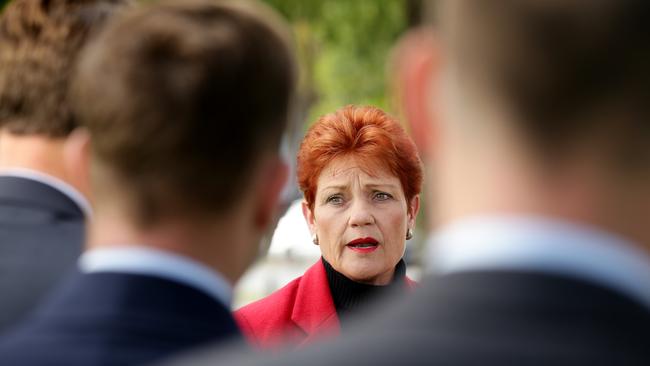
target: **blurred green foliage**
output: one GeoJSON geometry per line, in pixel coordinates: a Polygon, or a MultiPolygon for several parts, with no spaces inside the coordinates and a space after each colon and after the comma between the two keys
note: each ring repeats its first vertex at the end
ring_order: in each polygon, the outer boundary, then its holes
{"type": "Polygon", "coordinates": [[[301,102],[306,104],[308,124],[324,113],[331,112],[347,104],[371,104],[390,110],[386,72],[386,63],[390,50],[399,36],[407,27],[407,0],[264,0],[286,17],[293,29],[301,70],[300,86],[301,102]]]}
{"type": "MultiPolygon", "coordinates": [[[[387,94],[389,89],[386,77],[386,62],[391,48],[399,36],[408,26],[407,16],[409,0],[263,0],[281,13],[290,23],[294,34],[297,52],[301,69],[299,95],[301,113],[309,124],[323,114],[331,112],[347,104],[372,104],[390,111],[391,107],[387,94]]],[[[9,0],[0,0],[0,8],[4,6],[9,0]]]]}

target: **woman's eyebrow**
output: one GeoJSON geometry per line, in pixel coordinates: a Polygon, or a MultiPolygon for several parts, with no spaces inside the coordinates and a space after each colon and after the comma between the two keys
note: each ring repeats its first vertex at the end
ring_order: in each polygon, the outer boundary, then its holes
{"type": "Polygon", "coordinates": [[[366,184],[365,187],[373,189],[384,188],[398,189],[398,185],[391,183],[368,183],[370,184],[366,184]]]}
{"type": "Polygon", "coordinates": [[[345,190],[347,187],[347,185],[327,185],[322,188],[323,191],[330,190],[345,190]]]}

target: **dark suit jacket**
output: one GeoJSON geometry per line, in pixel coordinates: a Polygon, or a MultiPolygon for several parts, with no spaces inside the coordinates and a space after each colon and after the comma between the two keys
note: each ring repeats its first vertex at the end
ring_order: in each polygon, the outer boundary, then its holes
{"type": "Polygon", "coordinates": [[[76,366],[109,365],[122,366],[146,364],[160,360],[175,353],[211,342],[222,341],[239,335],[238,331],[229,309],[205,293],[179,283],[151,276],[112,273],[75,274],[44,303],[30,319],[17,330],[6,335],[0,342],[0,365],[45,365],[76,366]]]}
{"type": "MultiPolygon", "coordinates": [[[[297,278],[282,288],[262,299],[243,307],[234,313],[239,326],[250,342],[257,347],[264,349],[273,349],[286,344],[293,344],[301,346],[312,343],[316,340],[338,335],[340,331],[340,323],[331,294],[325,268],[321,259],[309,268],[301,277],[297,278]]],[[[405,281],[408,287],[412,289],[416,286],[415,282],[406,277],[405,281]]]]}
{"type": "MultiPolygon", "coordinates": [[[[343,335],[335,341],[306,348],[299,352],[271,358],[241,358],[229,365],[444,365],[650,365],[650,310],[634,300],[609,288],[565,277],[536,273],[487,271],[461,273],[440,277],[427,277],[413,296],[388,302],[370,318],[359,322],[355,331],[343,335]]],[[[218,353],[207,353],[198,358],[185,360],[174,365],[207,365],[222,356],[218,353]]]]}
{"type": "Polygon", "coordinates": [[[77,204],[57,189],[36,181],[19,177],[0,176],[0,333],[20,320],[35,307],[42,297],[70,271],[75,268],[77,259],[81,251],[84,238],[84,216],[77,204]]]}

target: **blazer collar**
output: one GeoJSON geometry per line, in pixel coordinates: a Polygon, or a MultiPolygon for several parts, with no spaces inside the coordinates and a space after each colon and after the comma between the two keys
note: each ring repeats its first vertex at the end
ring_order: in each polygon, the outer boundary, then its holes
{"type": "Polygon", "coordinates": [[[27,178],[0,175],[0,203],[3,202],[23,204],[40,207],[65,215],[83,218],[84,215],[80,207],[71,199],[62,192],[46,184],[27,178]]]}
{"type": "Polygon", "coordinates": [[[292,321],[302,329],[307,335],[306,341],[313,337],[324,333],[335,335],[339,333],[340,329],[339,321],[331,295],[324,266],[321,259],[307,270],[300,281],[296,293],[295,301],[291,317],[292,321]]]}
{"type": "Polygon", "coordinates": [[[209,330],[213,335],[226,331],[239,334],[230,310],[217,300],[202,291],[176,281],[149,275],[132,274],[112,272],[82,273],[76,270],[69,275],[34,314],[36,318],[49,320],[62,318],[83,319],[90,317],[97,319],[138,319],[144,323],[158,321],[161,325],[170,323],[185,324],[174,332],[184,333],[194,330],[209,330]]]}

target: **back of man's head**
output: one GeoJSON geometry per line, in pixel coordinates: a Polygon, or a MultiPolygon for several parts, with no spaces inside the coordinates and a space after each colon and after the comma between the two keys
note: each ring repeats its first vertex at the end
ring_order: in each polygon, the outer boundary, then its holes
{"type": "MultiPolygon", "coordinates": [[[[433,225],[463,217],[490,214],[539,215],[595,224],[641,241],[650,240],[645,219],[650,212],[650,125],[646,121],[650,116],[647,98],[650,94],[650,42],[650,3],[640,0],[572,0],[554,1],[532,0],[440,0],[432,15],[438,21],[437,32],[424,31],[429,40],[418,44],[421,51],[404,47],[404,89],[412,93],[404,107],[415,130],[428,137],[415,140],[421,145],[428,145],[426,159],[435,176],[435,215],[430,215],[433,225]]],[[[419,42],[427,37],[414,36],[419,42]]]]}
{"type": "Polygon", "coordinates": [[[0,128],[17,135],[38,135],[55,138],[67,136],[75,127],[68,101],[68,87],[78,53],[88,38],[103,25],[107,17],[128,0],[53,0],[49,1],[29,0],[15,0],[7,5],[0,16],[0,128]]]}
{"type": "Polygon", "coordinates": [[[88,128],[92,137],[93,172],[99,210],[103,200],[113,199],[117,188],[132,221],[143,228],[167,216],[190,217],[196,216],[213,217],[229,212],[250,187],[253,171],[264,158],[276,156],[287,117],[294,81],[294,68],[292,56],[282,33],[261,9],[248,3],[198,1],[164,2],[142,7],[111,23],[84,55],[73,90],[80,124],[88,128]]]}
{"type": "Polygon", "coordinates": [[[600,1],[578,0],[549,1],[529,0],[456,0],[443,2],[440,19],[450,62],[456,71],[458,85],[478,91],[478,95],[503,103],[512,115],[517,127],[545,157],[561,157],[578,143],[597,140],[603,157],[619,166],[637,168],[641,162],[646,169],[650,160],[650,123],[650,108],[647,102],[650,92],[650,3],[642,0],[604,0],[600,1]]]}

